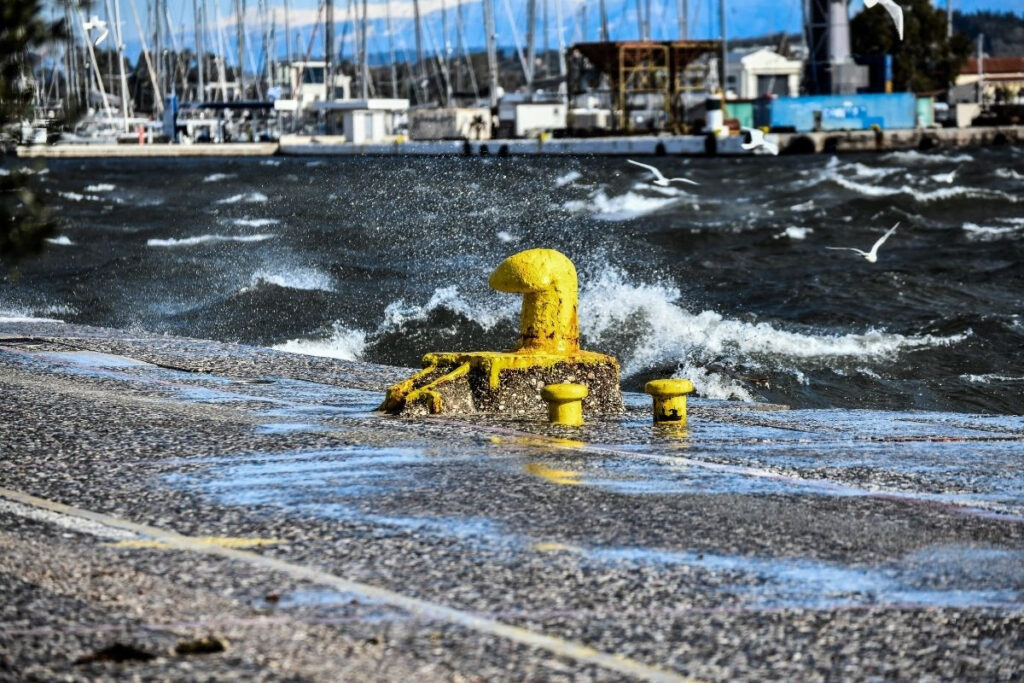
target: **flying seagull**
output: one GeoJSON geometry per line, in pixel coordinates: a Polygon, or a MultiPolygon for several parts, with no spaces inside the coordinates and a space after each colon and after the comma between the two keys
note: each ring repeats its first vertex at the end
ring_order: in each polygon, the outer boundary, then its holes
{"type": "Polygon", "coordinates": [[[904,27],[903,16],[903,9],[893,0],[864,0],[864,7],[870,8],[878,4],[884,7],[892,17],[894,23],[901,41],[903,40],[904,27]]]}
{"type": "Polygon", "coordinates": [[[826,249],[837,250],[848,250],[853,251],[865,258],[868,262],[873,263],[877,262],[878,251],[881,246],[896,230],[900,224],[898,221],[894,226],[887,231],[883,236],[876,241],[868,253],[856,248],[836,247],[826,247],[826,249]]]}
{"type": "Polygon", "coordinates": [[[754,150],[763,149],[768,153],[774,155],[779,155],[779,146],[766,140],[764,132],[762,130],[754,128],[742,128],[744,135],[749,135],[750,141],[742,143],[741,147],[746,150],[754,150]]]}
{"type": "Polygon", "coordinates": [[[629,163],[646,169],[653,173],[656,178],[651,183],[663,187],[668,187],[673,182],[679,182],[694,185],[698,185],[698,183],[689,179],[681,177],[671,178],[666,178],[659,169],[653,166],[645,164],[630,159],[626,159],[629,163]]]}

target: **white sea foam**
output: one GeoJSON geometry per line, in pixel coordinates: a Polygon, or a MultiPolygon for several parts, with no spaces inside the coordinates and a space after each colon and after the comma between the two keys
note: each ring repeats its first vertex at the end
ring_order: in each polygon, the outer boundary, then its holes
{"type": "Polygon", "coordinates": [[[345,360],[358,360],[363,354],[366,344],[366,334],[359,330],[349,329],[336,322],[333,326],[330,337],[317,339],[294,339],[273,347],[275,350],[317,356],[335,358],[345,360]]]}
{"type": "Polygon", "coordinates": [[[42,311],[44,315],[40,315],[36,310],[17,305],[11,306],[0,303],[0,323],[25,323],[40,322],[63,323],[63,320],[50,317],[45,317],[45,314],[51,314],[64,312],[69,313],[74,312],[69,307],[51,306],[42,311]]]}
{"type": "Polygon", "coordinates": [[[87,192],[110,192],[116,189],[115,185],[107,183],[100,183],[88,185],[83,189],[87,192]]]}
{"type": "Polygon", "coordinates": [[[504,243],[509,243],[517,241],[519,238],[505,231],[500,231],[495,234],[497,238],[504,243]]]}
{"type": "Polygon", "coordinates": [[[184,238],[168,238],[166,239],[154,238],[147,240],[147,246],[154,247],[173,247],[192,246],[200,244],[215,242],[258,242],[267,240],[272,238],[276,235],[270,234],[240,235],[203,234],[202,235],[184,238]]]}
{"type": "Polygon", "coordinates": [[[54,238],[46,238],[46,241],[51,244],[65,246],[70,246],[74,244],[67,235],[61,235],[54,238]]]}
{"type": "Polygon", "coordinates": [[[260,165],[267,166],[279,166],[282,162],[280,160],[270,159],[267,159],[260,161],[260,165]]]}
{"type": "Polygon", "coordinates": [[[813,210],[815,208],[815,204],[813,199],[794,205],[790,207],[790,210],[796,212],[801,212],[813,210]]]}
{"type": "Polygon", "coordinates": [[[237,177],[237,174],[231,173],[213,173],[208,175],[203,178],[203,182],[217,182],[228,179],[232,178],[237,177]]]}
{"type": "Polygon", "coordinates": [[[986,374],[962,374],[958,378],[970,383],[983,384],[988,384],[994,382],[1024,382],[1024,376],[1018,377],[997,374],[995,373],[988,373],[986,374]]]}
{"type": "MultiPolygon", "coordinates": [[[[865,363],[893,360],[905,351],[956,344],[968,334],[943,337],[931,335],[910,336],[874,331],[857,334],[836,334],[788,331],[766,323],[755,323],[729,319],[714,311],[691,312],[682,304],[680,291],[674,285],[637,283],[603,263],[585,272],[579,303],[579,318],[585,347],[615,353],[622,363],[623,375],[627,377],[665,366],[678,368],[674,374],[692,379],[700,396],[721,399],[754,400],[754,392],[740,380],[707,368],[711,365],[739,364],[764,367],[790,374],[798,383],[807,381],[802,365],[815,362],[854,361],[865,363]]],[[[489,330],[501,322],[516,322],[520,304],[516,297],[464,297],[455,285],[436,288],[426,303],[396,301],[388,306],[376,331],[354,330],[337,324],[329,339],[291,340],[277,349],[343,358],[357,358],[372,339],[401,330],[411,323],[426,321],[438,309],[448,310],[489,330]]]]}
{"type": "Polygon", "coordinates": [[[253,203],[261,203],[265,202],[269,199],[265,194],[258,192],[251,192],[234,195],[217,201],[217,204],[253,203]]]}
{"type": "Polygon", "coordinates": [[[427,320],[434,311],[442,308],[458,314],[481,325],[485,330],[489,330],[501,321],[511,319],[518,315],[519,303],[512,297],[501,297],[488,299],[472,304],[461,295],[456,284],[435,289],[427,303],[422,305],[408,303],[403,300],[394,301],[386,307],[382,323],[374,334],[378,334],[388,330],[400,330],[407,322],[427,320]]]}
{"type": "Polygon", "coordinates": [[[921,190],[905,185],[894,187],[882,185],[869,185],[855,181],[838,174],[828,174],[827,179],[847,189],[865,196],[874,197],[883,197],[904,194],[908,195],[920,203],[927,203],[946,200],[958,197],[985,199],[1000,199],[1016,203],[1022,200],[1018,197],[1002,191],[962,186],[957,186],[926,191],[921,190]]]}
{"type": "Polygon", "coordinates": [[[556,187],[562,187],[574,182],[583,176],[580,172],[573,170],[555,179],[554,183],[556,187]]]}
{"type": "Polygon", "coordinates": [[[882,160],[911,165],[958,163],[965,163],[975,160],[970,154],[962,154],[950,156],[939,154],[928,154],[913,150],[907,151],[896,151],[888,153],[879,158],[882,160]]]}
{"type": "Polygon", "coordinates": [[[1024,180],[1024,174],[1020,173],[1013,169],[1005,168],[999,168],[995,170],[995,175],[998,177],[1015,180],[1024,180]]]}
{"type": "MultiPolygon", "coordinates": [[[[637,342],[623,354],[623,373],[628,376],[662,365],[674,363],[685,369],[699,368],[703,360],[710,358],[770,359],[783,365],[803,359],[866,358],[891,360],[903,351],[958,343],[967,335],[939,337],[931,335],[911,336],[872,331],[860,334],[807,334],[782,330],[765,323],[751,323],[727,319],[712,310],[692,313],[679,303],[680,293],[674,286],[659,284],[632,284],[616,269],[606,268],[580,292],[580,311],[581,331],[592,347],[614,344],[624,328],[632,330],[637,342]]],[[[749,391],[737,382],[718,376],[695,374],[695,385],[701,395],[716,398],[749,397],[749,391]]]]}
{"type": "Polygon", "coordinates": [[[333,283],[331,277],[327,274],[314,268],[305,267],[282,268],[278,267],[271,269],[260,269],[251,276],[250,287],[254,287],[263,284],[269,284],[284,288],[300,290],[308,290],[333,291],[333,283]]]}
{"type": "Polygon", "coordinates": [[[997,239],[1007,236],[1021,234],[1024,229],[1024,225],[1008,226],[983,226],[970,222],[962,224],[962,229],[966,232],[970,238],[986,241],[997,239]]]}
{"type": "Polygon", "coordinates": [[[655,212],[677,201],[677,197],[661,198],[644,196],[633,192],[628,192],[622,195],[609,197],[603,190],[599,190],[587,200],[571,200],[564,203],[564,208],[570,212],[579,213],[590,212],[599,220],[612,221],[629,220],[655,212]]]}
{"type": "Polygon", "coordinates": [[[254,219],[244,218],[239,218],[232,221],[234,225],[250,227],[264,227],[281,223],[278,219],[266,218],[258,218],[254,219]]]}
{"type": "Polygon", "coordinates": [[[775,236],[778,237],[787,237],[793,240],[802,240],[806,239],[807,235],[815,231],[811,228],[794,226],[789,226],[782,232],[775,236]]]}

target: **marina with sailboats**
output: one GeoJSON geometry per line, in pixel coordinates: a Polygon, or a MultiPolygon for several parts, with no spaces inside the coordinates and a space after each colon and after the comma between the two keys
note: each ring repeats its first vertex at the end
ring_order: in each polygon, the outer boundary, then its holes
{"type": "Polygon", "coordinates": [[[810,0],[803,5],[804,31],[799,40],[749,41],[729,49],[726,0],[700,22],[700,7],[686,3],[606,2],[567,5],[559,0],[529,0],[515,8],[508,2],[377,3],[349,0],[342,11],[333,0],[320,0],[315,10],[234,0],[228,12],[215,0],[193,0],[174,23],[166,0],[147,0],[143,17],[136,0],[107,0],[89,16],[73,2],[62,5],[68,37],[24,77],[35,88],[35,114],[10,139],[21,157],[303,155],[750,155],[751,132],[762,133],[782,153],[913,149],[1015,143],[1023,138],[1016,114],[986,105],[981,82],[977,102],[950,102],[950,96],[893,92],[891,68],[878,77],[863,58],[851,55],[846,1],[810,0]],[[124,27],[133,27],[138,55],[132,67],[124,27]],[[992,108],[999,113],[984,126],[974,125],[992,108]],[[691,39],[697,25],[705,38],[691,39]]]}

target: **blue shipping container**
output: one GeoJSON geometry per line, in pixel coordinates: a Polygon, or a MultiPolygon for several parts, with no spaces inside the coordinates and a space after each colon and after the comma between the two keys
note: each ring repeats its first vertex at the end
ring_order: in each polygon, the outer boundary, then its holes
{"type": "Polygon", "coordinates": [[[913,129],[916,124],[916,96],[912,93],[898,93],[890,94],[874,93],[870,94],[784,97],[773,100],[771,104],[771,127],[794,129],[799,132],[819,130],[865,130],[877,125],[884,129],[913,129]]]}

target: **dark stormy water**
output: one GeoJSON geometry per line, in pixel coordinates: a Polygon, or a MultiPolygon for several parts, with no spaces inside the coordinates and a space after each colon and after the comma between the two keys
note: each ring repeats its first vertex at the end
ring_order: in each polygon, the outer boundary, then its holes
{"type": "Polygon", "coordinates": [[[878,407],[1024,413],[1024,148],[936,153],[736,159],[659,159],[662,169],[694,178],[699,187],[660,189],[646,183],[643,171],[617,159],[406,159],[402,158],[58,161],[36,176],[61,220],[60,235],[42,256],[0,281],[0,319],[43,317],[78,323],[235,341],[299,352],[414,366],[426,350],[508,349],[516,337],[519,297],[488,290],[487,275],[502,259],[518,250],[542,246],[561,250],[576,262],[581,282],[580,316],[585,348],[613,353],[622,363],[625,387],[637,391],[648,378],[675,374],[691,378],[704,397],[777,400],[796,406],[878,407]],[[826,245],[865,248],[898,220],[902,224],[872,265],[852,252],[825,250],[826,245]]]}

